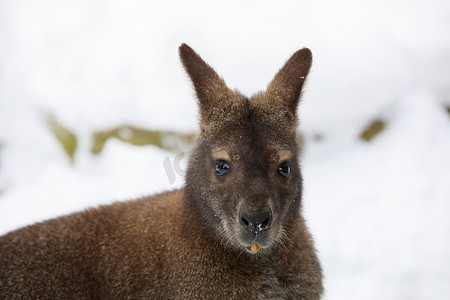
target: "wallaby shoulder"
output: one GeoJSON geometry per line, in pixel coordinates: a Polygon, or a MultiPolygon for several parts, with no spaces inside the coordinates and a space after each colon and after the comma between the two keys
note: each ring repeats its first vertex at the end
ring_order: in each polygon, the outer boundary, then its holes
{"type": "Polygon", "coordinates": [[[56,297],[67,296],[79,298],[89,298],[93,295],[104,296],[110,293],[117,296],[129,297],[145,289],[149,292],[158,292],[153,287],[159,282],[163,282],[165,276],[161,267],[163,256],[172,243],[171,239],[176,239],[175,235],[182,227],[181,214],[183,191],[177,190],[133,201],[117,203],[92,209],[29,226],[10,233],[0,238],[0,292],[1,298],[30,297],[44,295],[56,297]]]}

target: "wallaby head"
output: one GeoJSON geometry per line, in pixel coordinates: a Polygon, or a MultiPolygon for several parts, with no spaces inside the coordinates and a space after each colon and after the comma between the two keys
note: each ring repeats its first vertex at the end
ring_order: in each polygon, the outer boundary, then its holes
{"type": "Polygon", "coordinates": [[[193,83],[198,101],[200,116],[200,133],[190,159],[186,179],[186,190],[188,203],[199,216],[205,227],[211,228],[215,235],[231,248],[246,250],[250,253],[268,253],[277,246],[285,243],[296,229],[301,216],[302,179],[299,166],[296,132],[297,124],[297,109],[303,85],[312,63],[312,55],[309,49],[302,49],[293,54],[272,80],[265,91],[248,98],[237,91],[229,89],[222,78],[192,49],[184,43],[179,49],[180,58],[193,83]]]}

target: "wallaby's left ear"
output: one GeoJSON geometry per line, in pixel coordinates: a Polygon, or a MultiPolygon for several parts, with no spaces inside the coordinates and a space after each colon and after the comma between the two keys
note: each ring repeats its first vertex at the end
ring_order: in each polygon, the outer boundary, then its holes
{"type": "Polygon", "coordinates": [[[179,48],[179,55],[185,69],[192,81],[196,92],[199,104],[201,119],[204,120],[209,115],[215,106],[222,106],[227,105],[228,102],[232,101],[233,93],[226,85],[224,81],[192,48],[185,44],[182,44],[179,48]]]}
{"type": "Polygon", "coordinates": [[[280,101],[290,109],[296,111],[302,89],[303,84],[309,72],[312,62],[312,53],[308,48],[304,48],[294,53],[281,69],[279,71],[269,85],[266,92],[268,96],[276,101],[280,101]]]}

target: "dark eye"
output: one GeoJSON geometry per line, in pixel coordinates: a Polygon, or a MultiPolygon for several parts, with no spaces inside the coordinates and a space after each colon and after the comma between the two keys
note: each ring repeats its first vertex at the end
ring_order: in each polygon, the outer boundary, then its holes
{"type": "Polygon", "coordinates": [[[217,161],[216,163],[215,170],[215,174],[218,176],[222,176],[229,172],[230,168],[229,164],[227,162],[223,161],[217,161]]]}
{"type": "Polygon", "coordinates": [[[280,164],[278,168],[278,170],[279,174],[283,176],[284,177],[288,177],[290,173],[290,167],[288,162],[283,162],[285,163],[280,164]]]}

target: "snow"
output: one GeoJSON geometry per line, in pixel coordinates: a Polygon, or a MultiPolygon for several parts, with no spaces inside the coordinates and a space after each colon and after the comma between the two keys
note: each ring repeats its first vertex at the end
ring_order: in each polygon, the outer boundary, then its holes
{"type": "Polygon", "coordinates": [[[327,295],[333,299],[446,299],[450,294],[448,283],[450,276],[450,226],[447,215],[450,210],[450,138],[450,119],[438,101],[430,93],[418,92],[406,96],[390,106],[386,115],[388,128],[370,144],[354,143],[343,149],[333,149],[332,145],[321,145],[322,151],[314,152],[316,145],[306,149],[304,158],[306,185],[305,196],[310,227],[315,235],[317,246],[322,255],[322,261],[327,272],[327,295]],[[350,297],[333,295],[347,295],[356,286],[350,297]]]}
{"type": "Polygon", "coordinates": [[[98,157],[90,153],[92,132],[126,124],[147,128],[191,132],[197,129],[197,111],[192,89],[178,59],[177,47],[183,42],[188,43],[223,76],[229,86],[249,95],[264,88],[286,59],[298,49],[309,46],[315,59],[299,111],[305,142],[302,159],[305,182],[304,211],[318,248],[325,275],[326,299],[450,299],[450,289],[450,118],[444,107],[450,106],[450,4],[446,1],[276,1],[229,1],[225,3],[205,1],[174,1],[162,4],[139,0],[131,1],[22,1],[0,0],[0,234],[31,223],[97,205],[125,200],[181,186],[187,157],[150,146],[135,147],[116,140],[109,140],[98,157]],[[72,164],[45,124],[45,115],[52,114],[79,137],[79,146],[72,164]],[[370,142],[363,142],[357,137],[374,118],[386,120],[386,128],[370,142]]]}

